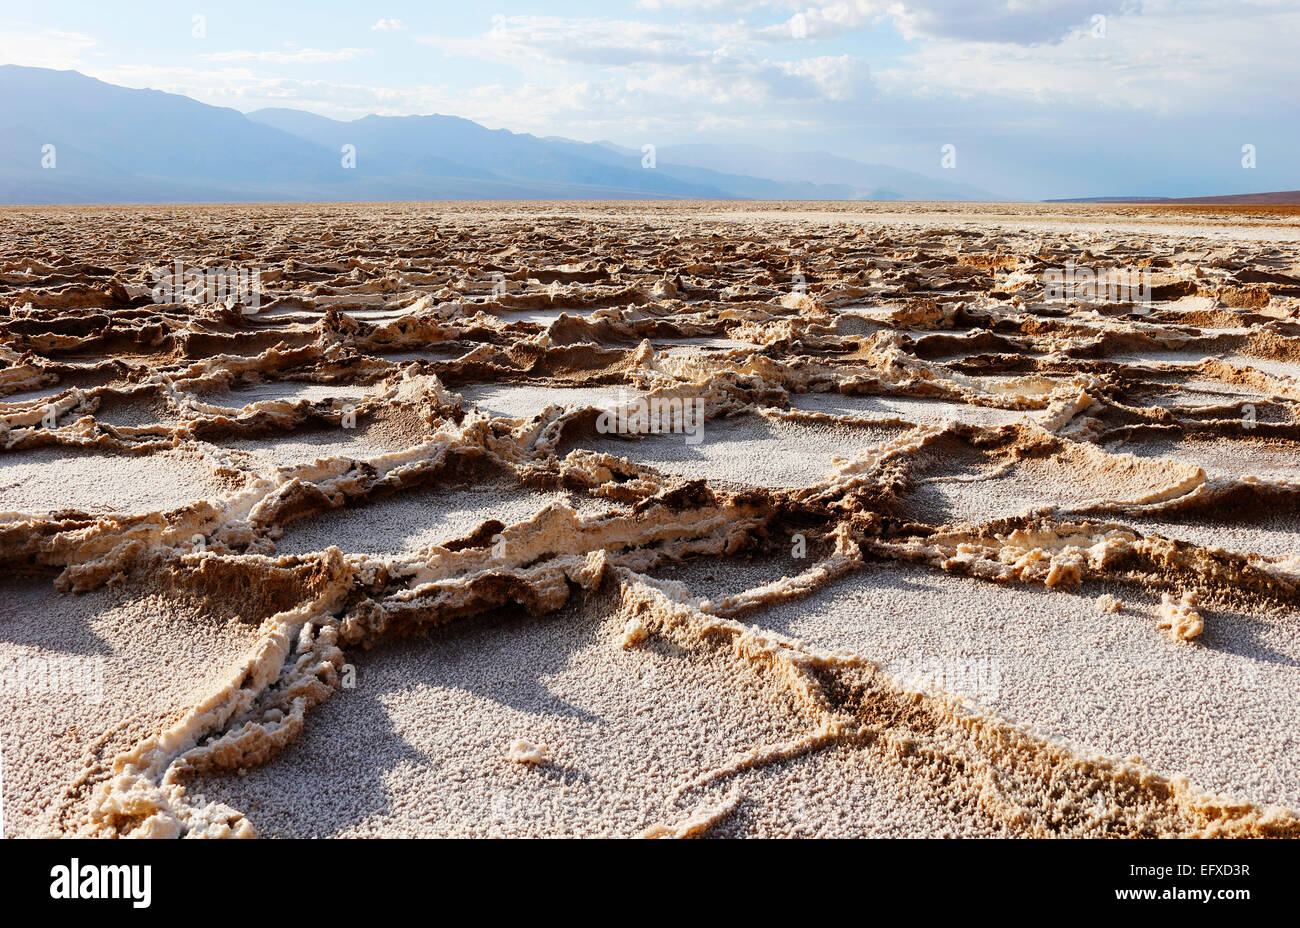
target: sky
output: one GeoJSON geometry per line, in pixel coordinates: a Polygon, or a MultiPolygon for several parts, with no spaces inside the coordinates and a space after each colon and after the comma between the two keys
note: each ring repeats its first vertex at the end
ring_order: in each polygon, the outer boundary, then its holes
{"type": "Polygon", "coordinates": [[[467,117],[490,127],[628,146],[704,143],[753,146],[791,152],[818,150],[966,182],[1011,198],[1123,195],[1185,196],[1300,189],[1300,0],[844,0],[822,3],[793,0],[640,0],[596,2],[288,2],[0,0],[0,63],[78,70],[111,83],[170,91],[246,112],[269,106],[293,107],[336,118],[439,113],[467,117]]]}

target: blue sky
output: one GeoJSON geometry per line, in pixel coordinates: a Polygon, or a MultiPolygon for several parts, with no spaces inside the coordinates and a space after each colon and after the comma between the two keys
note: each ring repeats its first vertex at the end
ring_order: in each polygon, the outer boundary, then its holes
{"type": "Polygon", "coordinates": [[[0,62],[73,69],[114,83],[167,90],[245,111],[284,105],[345,119],[366,115],[454,114],[497,128],[628,145],[704,142],[750,145],[788,151],[819,150],[948,177],[1013,197],[1121,194],[1186,195],[1300,188],[1300,54],[1300,4],[1294,0],[813,0],[643,0],[639,2],[341,3],[208,2],[0,2],[0,62]],[[956,168],[941,168],[942,145],[956,146],[956,168]],[[1242,145],[1255,145],[1255,168],[1242,167],[1242,145]]]}

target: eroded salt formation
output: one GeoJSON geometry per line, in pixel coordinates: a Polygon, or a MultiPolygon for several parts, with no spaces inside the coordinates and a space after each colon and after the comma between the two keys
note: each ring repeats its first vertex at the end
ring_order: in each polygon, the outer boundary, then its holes
{"type": "MultiPolygon", "coordinates": [[[[110,730],[81,744],[85,771],[71,783],[34,774],[18,800],[21,831],[124,836],[253,836],[257,812],[197,795],[191,787],[276,763],[352,677],[352,656],[383,641],[484,617],[553,616],[585,603],[612,622],[608,646],[634,656],[668,646],[686,662],[732,665],[745,713],[789,714],[784,735],[666,773],[664,808],[621,819],[620,833],[694,837],[746,821],[746,778],[834,750],[870,752],[925,802],[952,809],[987,832],[1024,835],[1300,835],[1300,819],[1261,796],[1215,797],[1173,771],[1088,751],[954,693],[905,685],[868,650],[830,650],[746,623],[875,564],[902,564],[1053,592],[1111,583],[1094,608],[1115,623],[1140,622],[1129,602],[1163,595],[1157,620],[1188,647],[1211,647],[1217,611],[1240,605],[1265,624],[1295,614],[1300,556],[1194,541],[1149,526],[1187,519],[1213,535],[1219,514],[1295,512],[1300,474],[1289,468],[1300,445],[1300,229],[1258,217],[1201,216],[1193,233],[1136,209],[1077,213],[1073,229],[1045,214],[1023,231],[992,212],[904,216],[647,206],[558,208],[376,207],[7,211],[0,215],[0,474],[0,564],[67,597],[110,587],[200,601],[243,624],[248,646],[191,705],[124,743],[110,730]],[[410,547],[377,545],[346,519],[371,505],[465,491],[553,496],[533,511],[486,507],[471,529],[437,531],[410,547]],[[170,263],[260,269],[260,305],[152,303],[151,270],[170,263]],[[1043,273],[1070,261],[1133,267],[1152,273],[1152,302],[1044,301],[1043,273]],[[794,565],[713,593],[670,578],[675,567],[733,561],[794,565]],[[674,411],[636,434],[607,435],[611,412],[648,401],[674,411]],[[277,543],[308,521],[333,544],[285,555],[277,543]],[[165,489],[112,474],[128,460],[135,475],[192,467],[165,489]],[[1145,230],[1126,234],[1088,225],[1102,214],[1145,230]],[[700,411],[698,445],[681,429],[683,409],[700,411]],[[467,400],[486,389],[516,417],[467,400]]],[[[498,762],[535,772],[584,759],[545,737],[502,732],[489,749],[498,762]]],[[[40,728],[4,732],[7,757],[40,750],[40,728]]],[[[873,834],[873,819],[849,815],[836,833],[873,834]]]]}

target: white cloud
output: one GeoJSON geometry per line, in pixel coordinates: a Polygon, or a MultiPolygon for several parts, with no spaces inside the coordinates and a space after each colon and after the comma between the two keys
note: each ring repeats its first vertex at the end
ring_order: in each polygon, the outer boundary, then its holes
{"type": "Polygon", "coordinates": [[[820,89],[822,96],[831,101],[851,100],[862,95],[869,83],[867,65],[859,59],[849,55],[823,56],[784,63],[780,66],[786,73],[809,80],[820,89]]]}
{"type": "Polygon", "coordinates": [[[352,48],[344,48],[335,50],[303,49],[288,52],[278,51],[258,51],[238,50],[200,54],[201,59],[220,63],[250,61],[273,63],[322,63],[354,60],[359,57],[370,53],[370,49],[352,48]]]}
{"type": "Polygon", "coordinates": [[[1023,44],[1058,41],[1082,24],[1091,23],[1091,17],[1140,8],[1142,0],[837,0],[827,3],[810,3],[793,0],[641,0],[637,6],[654,11],[673,10],[715,17],[741,17],[762,9],[786,17],[779,22],[765,27],[745,26],[752,41],[781,42],[796,40],[828,40],[890,20],[905,39],[944,38],[1023,44]]]}
{"type": "Polygon", "coordinates": [[[38,29],[23,23],[6,22],[0,25],[0,62],[33,67],[42,67],[64,70],[81,68],[84,63],[84,52],[96,46],[96,39],[83,34],[52,29],[38,29]]]}
{"type": "Polygon", "coordinates": [[[1116,13],[1139,5],[1139,0],[982,0],[976,3],[963,0],[844,0],[812,8],[805,13],[809,37],[828,37],[849,30],[874,25],[885,17],[890,18],[904,39],[935,38],[1025,45],[1058,41],[1084,24],[1090,24],[1092,16],[1116,13]]]}
{"type": "Polygon", "coordinates": [[[381,18],[375,24],[370,27],[372,31],[404,31],[407,27],[401,19],[392,18],[388,19],[381,18]]]}
{"type": "Polygon", "coordinates": [[[714,14],[722,13],[730,15],[774,5],[772,0],[638,0],[636,7],[650,11],[679,10],[692,10],[714,14]]]}
{"type": "Polygon", "coordinates": [[[943,39],[923,42],[904,61],[905,67],[876,72],[877,84],[888,93],[932,96],[1000,98],[1012,103],[1058,103],[1091,108],[1143,110],[1167,113],[1202,111],[1238,112],[1254,107],[1264,110],[1294,107],[1295,86],[1300,86],[1300,64],[1292,51],[1292,37],[1300,30],[1300,8],[1250,3],[1249,15],[1243,15],[1242,5],[1148,0],[1146,12],[1108,16],[1104,37],[1097,37],[1084,25],[1056,44],[1023,46],[943,39]],[[1242,61],[1240,49],[1250,48],[1250,62],[1242,61]]]}
{"type": "Polygon", "coordinates": [[[487,59],[521,68],[534,75],[554,80],[558,69],[594,69],[629,90],[651,92],[679,107],[747,105],[846,99],[867,92],[870,77],[865,63],[849,54],[784,61],[761,58],[739,46],[711,43],[719,34],[678,26],[607,20],[497,16],[489,32],[469,38],[417,37],[421,41],[460,55],[487,59]]]}
{"type": "Polygon", "coordinates": [[[418,41],[463,55],[520,64],[551,66],[562,64],[621,67],[650,63],[660,64],[687,63],[700,55],[690,45],[691,34],[685,28],[631,21],[531,16],[506,17],[498,15],[493,17],[491,30],[481,35],[465,37],[417,36],[418,41]]]}

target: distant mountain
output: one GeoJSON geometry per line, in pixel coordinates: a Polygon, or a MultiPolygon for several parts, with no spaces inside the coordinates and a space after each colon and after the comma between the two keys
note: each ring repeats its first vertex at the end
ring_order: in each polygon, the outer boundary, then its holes
{"type": "Polygon", "coordinates": [[[1050,203],[1148,203],[1198,205],[1300,205],[1300,190],[1231,195],[1175,198],[1159,197],[1101,197],[1045,200],[1050,203]]]}
{"type": "Polygon", "coordinates": [[[316,147],[291,135],[254,123],[235,110],[205,105],[183,96],[115,86],[71,72],[0,65],[0,201],[8,203],[105,202],[124,200],[210,199],[209,192],[226,199],[240,199],[239,190],[284,182],[323,182],[326,175],[316,156],[316,147]]]}
{"type": "Polygon", "coordinates": [[[656,152],[654,169],[645,169],[641,151],[597,143],[586,143],[555,137],[543,138],[501,130],[490,130],[466,119],[447,116],[381,117],[372,115],[351,121],[337,121],[291,109],[269,108],[248,113],[249,119],[281,130],[338,152],[345,143],[357,146],[359,172],[386,176],[416,171],[427,173],[449,172],[456,176],[486,179],[509,177],[560,183],[584,182],[635,191],[638,196],[774,199],[855,199],[860,192],[850,185],[731,172],[674,161],[656,152]]]}
{"type": "Polygon", "coordinates": [[[608,190],[612,196],[729,198],[736,195],[724,185],[683,181],[668,172],[642,169],[639,154],[635,162],[610,158],[607,151],[597,146],[488,129],[469,120],[451,116],[365,117],[347,123],[293,110],[274,108],[248,113],[249,120],[296,136],[336,154],[346,145],[356,146],[356,175],[361,178],[397,178],[419,176],[475,180],[490,186],[495,183],[534,184],[543,198],[551,187],[588,187],[608,190]]]}
{"type": "Polygon", "coordinates": [[[794,182],[836,185],[847,189],[847,199],[886,200],[949,200],[986,201],[1000,198],[974,186],[935,178],[918,172],[880,164],[871,164],[818,151],[781,152],[745,145],[694,144],[663,147],[656,153],[662,162],[794,182]]]}
{"type": "Polygon", "coordinates": [[[0,65],[0,203],[44,203],[319,201],[474,199],[746,198],[765,199],[981,199],[988,194],[900,169],[865,164],[820,153],[788,155],[741,147],[683,146],[658,150],[654,168],[643,167],[641,151],[490,129],[454,116],[366,117],[344,122],[293,109],[271,108],[249,114],[201,103],[180,95],[115,86],[74,72],[0,65]],[[355,167],[344,167],[344,145],[355,154],[355,167]]]}

